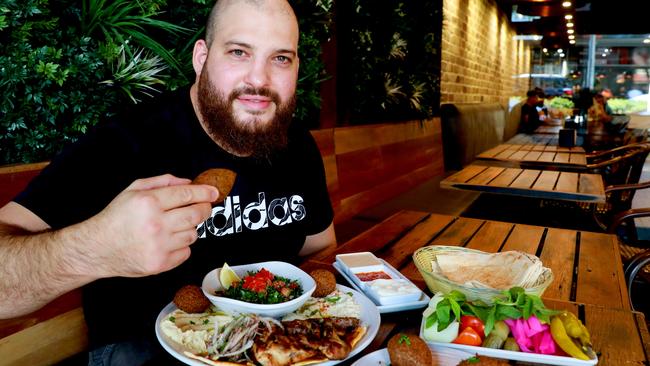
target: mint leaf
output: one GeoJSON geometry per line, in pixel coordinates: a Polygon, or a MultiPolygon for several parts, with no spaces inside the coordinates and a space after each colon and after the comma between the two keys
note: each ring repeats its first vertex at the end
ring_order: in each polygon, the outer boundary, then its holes
{"type": "Polygon", "coordinates": [[[450,300],[451,309],[454,315],[455,319],[460,319],[461,315],[461,308],[459,304],[455,301],[451,299],[450,300]]]}
{"type": "Polygon", "coordinates": [[[429,328],[433,326],[436,323],[437,319],[437,315],[435,312],[428,316],[425,322],[425,328],[429,328]]]}
{"type": "Polygon", "coordinates": [[[484,321],[485,330],[484,331],[486,336],[490,333],[493,328],[496,321],[496,306],[492,306],[489,310],[486,318],[484,321]]]}
{"type": "Polygon", "coordinates": [[[518,319],[522,317],[522,312],[518,309],[516,307],[504,305],[496,305],[496,320],[514,319],[518,319]]]}

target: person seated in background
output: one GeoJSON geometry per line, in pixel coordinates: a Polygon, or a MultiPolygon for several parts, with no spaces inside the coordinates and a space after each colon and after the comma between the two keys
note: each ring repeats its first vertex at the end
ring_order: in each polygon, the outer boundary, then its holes
{"type": "Polygon", "coordinates": [[[544,101],[540,97],[538,91],[534,90],[529,90],[527,93],[527,98],[526,102],[522,105],[521,110],[521,116],[519,128],[519,132],[524,133],[533,133],[541,124],[544,118],[543,113],[541,116],[537,108],[541,100],[544,101]]]}
{"type": "Polygon", "coordinates": [[[590,119],[598,123],[610,123],[613,119],[613,113],[610,107],[607,105],[606,100],[604,95],[599,93],[594,95],[593,100],[593,104],[588,110],[588,115],[590,119]]]}

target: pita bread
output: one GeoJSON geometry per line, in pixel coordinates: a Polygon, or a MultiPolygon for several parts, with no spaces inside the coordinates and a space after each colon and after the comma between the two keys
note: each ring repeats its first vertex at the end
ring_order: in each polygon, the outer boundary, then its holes
{"type": "Polygon", "coordinates": [[[245,363],[236,363],[225,361],[215,361],[211,359],[193,354],[193,353],[185,351],[184,354],[187,357],[192,359],[197,360],[212,366],[238,366],[247,365],[254,366],[254,364],[249,362],[245,363]]]}
{"type": "Polygon", "coordinates": [[[437,254],[431,268],[451,281],[465,286],[477,288],[487,288],[505,290],[516,286],[526,288],[533,287],[545,269],[538,257],[514,250],[500,253],[466,252],[453,252],[437,254]]]}

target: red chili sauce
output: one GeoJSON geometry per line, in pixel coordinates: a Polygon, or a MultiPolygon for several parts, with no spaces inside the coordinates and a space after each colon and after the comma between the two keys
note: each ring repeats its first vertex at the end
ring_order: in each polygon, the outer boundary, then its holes
{"type": "Polygon", "coordinates": [[[382,271],[376,271],[374,272],[366,272],[356,273],[356,275],[360,280],[365,282],[368,281],[372,281],[378,279],[391,279],[391,277],[386,273],[382,271]]]}

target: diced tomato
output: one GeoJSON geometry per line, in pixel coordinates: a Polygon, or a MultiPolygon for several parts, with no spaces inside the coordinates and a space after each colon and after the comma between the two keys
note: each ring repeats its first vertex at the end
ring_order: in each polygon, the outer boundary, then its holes
{"type": "Polygon", "coordinates": [[[267,285],[266,281],[262,280],[259,279],[254,276],[248,276],[244,277],[244,282],[242,286],[245,289],[260,293],[266,291],[267,285]]]}
{"type": "Polygon", "coordinates": [[[460,321],[460,329],[464,329],[469,327],[475,330],[483,340],[485,337],[485,327],[482,321],[478,317],[469,315],[462,315],[460,321]]]}
{"type": "Polygon", "coordinates": [[[475,346],[480,346],[482,343],[481,337],[479,335],[473,328],[467,327],[461,331],[457,337],[452,343],[468,345],[475,346]]]}
{"type": "Polygon", "coordinates": [[[262,280],[268,281],[272,281],[274,277],[274,275],[269,271],[263,268],[254,276],[262,280]]]}

